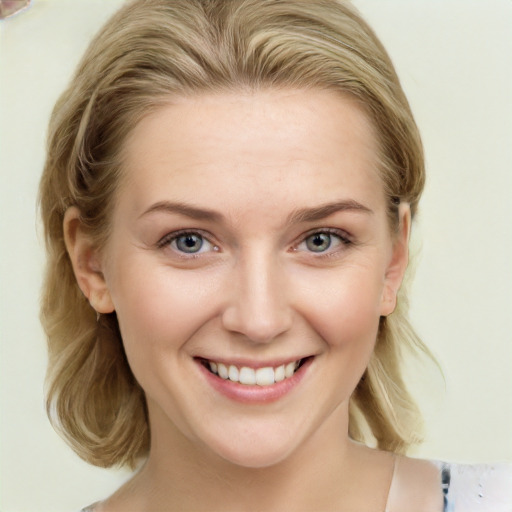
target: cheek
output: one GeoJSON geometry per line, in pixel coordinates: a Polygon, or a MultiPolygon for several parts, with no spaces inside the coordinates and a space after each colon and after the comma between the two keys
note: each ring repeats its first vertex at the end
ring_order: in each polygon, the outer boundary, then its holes
{"type": "Polygon", "coordinates": [[[378,329],[381,306],[381,299],[383,290],[382,277],[378,272],[368,272],[363,269],[352,268],[350,272],[343,272],[310,281],[316,283],[314,287],[310,285],[307,294],[303,298],[302,314],[321,336],[327,344],[334,348],[346,349],[359,348],[363,349],[364,345],[373,347],[378,329]]]}
{"type": "Polygon", "coordinates": [[[151,271],[144,265],[131,265],[127,268],[118,270],[122,279],[115,280],[112,289],[112,295],[117,314],[124,345],[129,359],[145,360],[156,357],[164,351],[177,351],[207,319],[215,314],[213,297],[215,293],[213,283],[198,276],[173,271],[165,267],[151,271]]]}
{"type": "Polygon", "coordinates": [[[381,288],[378,284],[378,280],[340,280],[340,286],[331,288],[330,292],[322,302],[315,303],[315,308],[311,310],[310,322],[321,337],[326,347],[326,364],[332,371],[325,373],[325,383],[330,379],[330,385],[340,402],[345,402],[354,391],[369,362],[375,347],[379,327],[380,315],[380,298],[381,288]]]}

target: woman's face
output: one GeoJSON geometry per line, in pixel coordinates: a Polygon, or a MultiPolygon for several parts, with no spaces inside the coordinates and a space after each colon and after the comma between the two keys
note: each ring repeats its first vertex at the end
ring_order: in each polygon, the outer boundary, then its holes
{"type": "Polygon", "coordinates": [[[135,129],[125,145],[126,164],[115,207],[112,236],[101,257],[101,270],[109,303],[102,310],[116,310],[130,367],[146,394],[153,437],[171,435],[204,451],[243,466],[260,467],[282,461],[299,447],[330,432],[346,433],[349,399],[368,362],[375,343],[380,316],[391,313],[406,259],[406,234],[391,238],[382,183],[376,169],[376,142],[371,125],[355,101],[332,92],[287,90],[207,95],[178,99],[145,118],[135,129]]]}

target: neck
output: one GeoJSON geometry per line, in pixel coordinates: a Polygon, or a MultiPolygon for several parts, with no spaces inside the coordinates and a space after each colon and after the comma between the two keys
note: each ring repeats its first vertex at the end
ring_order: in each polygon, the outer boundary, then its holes
{"type": "MultiPolygon", "coordinates": [[[[367,464],[368,450],[350,441],[348,437],[348,408],[344,407],[333,412],[332,417],[318,429],[287,458],[273,465],[261,468],[243,467],[229,462],[207,448],[187,438],[173,425],[160,421],[152,423],[151,451],[147,461],[137,475],[113,497],[113,502],[122,503],[128,496],[132,509],[143,510],[182,510],[209,511],[213,509],[226,511],[253,510],[277,511],[343,510],[360,509],[356,497],[362,493],[357,491],[367,479],[364,475],[367,464]]],[[[122,509],[122,506],[112,506],[112,510],[122,509]]]]}

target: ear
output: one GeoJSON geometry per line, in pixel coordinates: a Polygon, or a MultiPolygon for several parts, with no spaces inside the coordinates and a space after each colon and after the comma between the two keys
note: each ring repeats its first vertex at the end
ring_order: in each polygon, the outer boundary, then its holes
{"type": "Polygon", "coordinates": [[[391,258],[386,271],[384,282],[384,286],[381,304],[381,316],[388,316],[393,312],[396,306],[398,291],[402,283],[408,263],[409,255],[409,241],[411,222],[411,217],[410,208],[408,203],[401,203],[399,207],[399,226],[398,233],[394,236],[393,241],[391,258]]]}
{"type": "Polygon", "coordinates": [[[71,260],[75,276],[79,287],[94,309],[99,313],[111,313],[115,310],[102,270],[101,261],[98,250],[94,245],[91,238],[84,229],[80,217],[80,210],[76,207],[69,207],[65,213],[63,223],[64,238],[67,251],[71,260]]]}

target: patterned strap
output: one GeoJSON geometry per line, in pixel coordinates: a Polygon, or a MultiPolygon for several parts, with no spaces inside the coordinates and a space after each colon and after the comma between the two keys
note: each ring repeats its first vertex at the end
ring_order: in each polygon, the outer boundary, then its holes
{"type": "Polygon", "coordinates": [[[448,494],[450,486],[451,476],[450,466],[447,464],[443,464],[441,474],[441,480],[443,496],[443,512],[449,512],[448,503],[448,494]]]}

